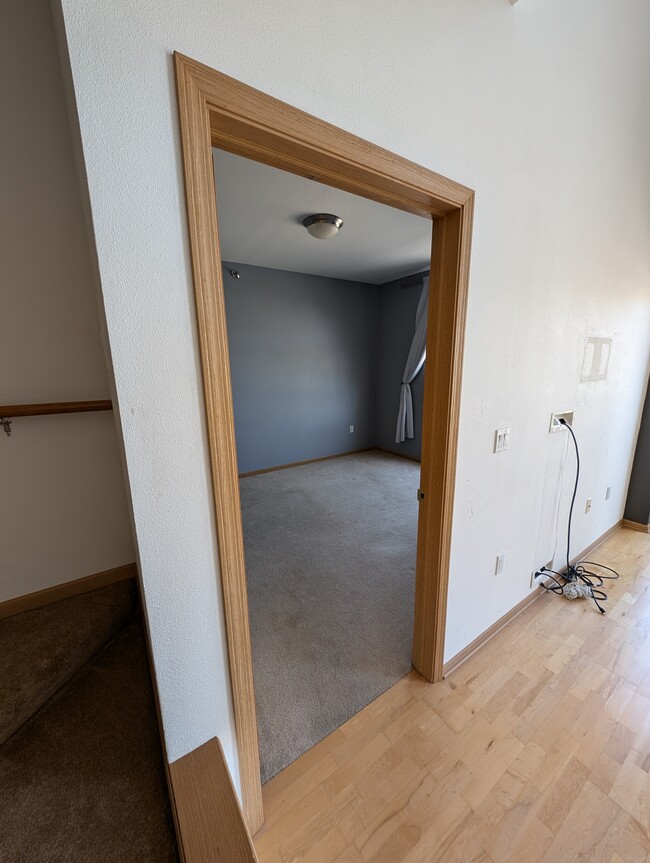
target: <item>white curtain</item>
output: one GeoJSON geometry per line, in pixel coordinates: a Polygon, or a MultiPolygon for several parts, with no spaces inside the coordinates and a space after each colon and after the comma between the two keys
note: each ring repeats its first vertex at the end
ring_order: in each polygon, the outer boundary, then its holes
{"type": "Polygon", "coordinates": [[[414,438],[413,421],[413,406],[411,384],[423,366],[426,356],[426,331],[428,308],[429,286],[429,277],[425,277],[422,291],[417,309],[415,323],[415,331],[406,363],[402,379],[399,407],[395,439],[396,443],[404,442],[405,438],[414,438]]]}

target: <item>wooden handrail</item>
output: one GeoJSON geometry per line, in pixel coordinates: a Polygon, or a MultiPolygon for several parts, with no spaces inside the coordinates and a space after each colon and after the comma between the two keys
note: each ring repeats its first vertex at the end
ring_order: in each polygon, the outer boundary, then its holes
{"type": "Polygon", "coordinates": [[[9,418],[84,412],[112,410],[112,400],[96,400],[94,401],[85,401],[8,405],[0,406],[0,418],[9,418]]]}

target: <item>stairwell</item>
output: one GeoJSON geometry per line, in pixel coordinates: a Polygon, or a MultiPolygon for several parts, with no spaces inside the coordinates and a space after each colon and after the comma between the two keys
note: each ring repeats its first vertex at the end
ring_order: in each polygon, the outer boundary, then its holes
{"type": "Polygon", "coordinates": [[[173,825],[145,641],[134,582],[126,581],[0,620],[0,857],[3,863],[50,863],[88,861],[107,863],[130,861],[161,863],[179,860],[173,825]]]}

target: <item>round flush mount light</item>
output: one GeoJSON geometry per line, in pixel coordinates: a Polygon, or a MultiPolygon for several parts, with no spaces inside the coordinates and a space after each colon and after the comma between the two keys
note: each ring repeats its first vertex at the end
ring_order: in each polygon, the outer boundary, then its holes
{"type": "Polygon", "coordinates": [[[320,214],[314,214],[307,217],[303,220],[303,225],[311,236],[318,239],[327,239],[336,235],[343,224],[343,219],[335,215],[322,213],[320,214]]]}

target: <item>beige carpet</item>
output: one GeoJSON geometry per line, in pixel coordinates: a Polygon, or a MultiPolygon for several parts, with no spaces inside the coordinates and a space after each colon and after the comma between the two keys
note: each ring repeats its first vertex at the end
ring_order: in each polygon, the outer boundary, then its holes
{"type": "Polygon", "coordinates": [[[419,464],[374,451],[241,479],[241,488],[256,697],[263,781],[267,780],[387,689],[410,670],[418,507],[419,464]]]}

